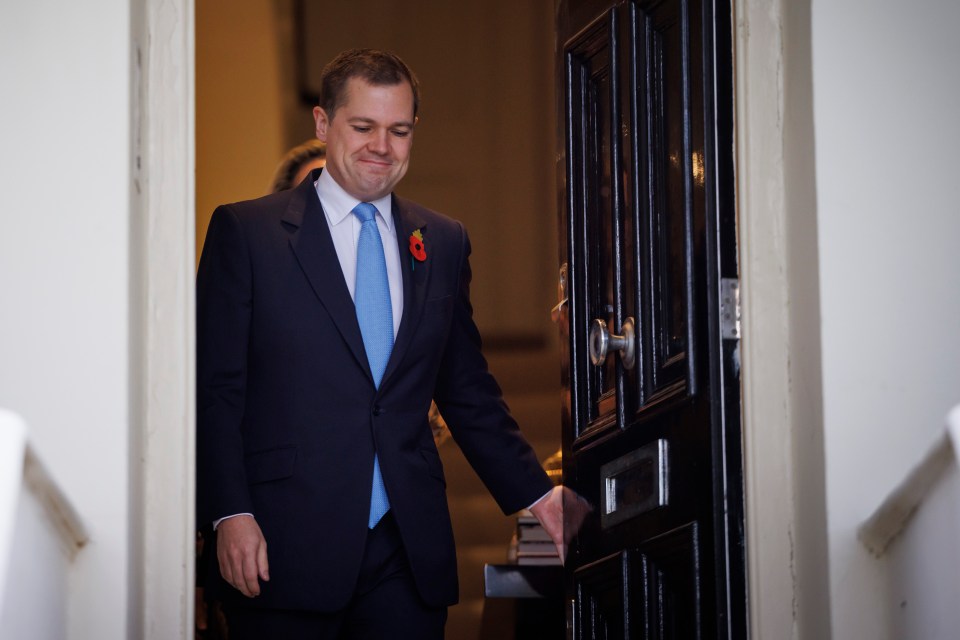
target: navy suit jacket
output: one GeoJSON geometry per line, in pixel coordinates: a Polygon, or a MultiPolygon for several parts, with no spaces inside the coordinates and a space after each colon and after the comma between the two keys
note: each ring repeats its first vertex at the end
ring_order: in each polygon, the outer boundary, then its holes
{"type": "Polygon", "coordinates": [[[267,542],[271,578],[252,605],[322,611],[340,610],[350,600],[364,550],[374,454],[376,450],[393,511],[420,595],[431,606],[453,605],[458,597],[455,551],[442,466],[427,419],[431,398],[435,399],[456,441],[505,514],[526,507],[552,487],[502,400],[500,389],[488,371],[469,300],[469,241],[462,224],[393,195],[393,211],[401,257],[404,305],[395,344],[379,389],[373,384],[355,312],[313,182],[316,172],[294,189],[255,200],[218,207],[211,220],[197,275],[197,515],[199,524],[238,512],[253,512],[267,542]],[[427,260],[413,263],[407,244],[416,229],[422,231],[427,260]]]}

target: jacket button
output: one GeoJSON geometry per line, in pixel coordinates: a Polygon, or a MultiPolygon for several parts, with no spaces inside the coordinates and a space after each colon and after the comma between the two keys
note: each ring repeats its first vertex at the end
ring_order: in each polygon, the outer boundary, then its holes
{"type": "Polygon", "coordinates": [[[382,408],[378,405],[375,405],[373,409],[373,415],[376,416],[380,416],[383,412],[382,408]]]}

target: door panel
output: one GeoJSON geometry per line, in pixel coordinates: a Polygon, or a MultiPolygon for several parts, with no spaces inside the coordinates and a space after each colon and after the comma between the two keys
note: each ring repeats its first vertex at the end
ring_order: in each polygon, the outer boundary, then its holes
{"type": "Polygon", "coordinates": [[[575,638],[746,638],[746,615],[742,528],[743,512],[739,443],[739,381],[735,364],[736,342],[719,336],[719,280],[736,277],[731,134],[730,41],[729,5],[708,0],[558,0],[558,72],[564,128],[560,142],[563,186],[561,254],[566,267],[569,304],[561,322],[564,385],[564,480],[596,506],[570,548],[575,638]]]}
{"type": "MultiPolygon", "coordinates": [[[[578,152],[576,188],[571,194],[576,201],[576,236],[590,240],[581,244],[579,280],[574,286],[582,295],[576,309],[586,317],[603,319],[611,326],[617,326],[621,301],[619,293],[621,256],[617,253],[620,247],[612,240],[619,231],[615,225],[617,203],[613,193],[619,182],[613,179],[619,141],[611,133],[612,124],[618,119],[615,112],[618,81],[611,66],[611,20],[601,19],[592,24],[569,54],[568,75],[571,88],[571,106],[578,152]]],[[[583,413],[581,424],[584,432],[608,428],[616,423],[617,373],[616,363],[610,358],[603,366],[590,368],[583,377],[583,396],[579,398],[583,413]]]]}
{"type": "Polygon", "coordinates": [[[684,33],[685,16],[680,15],[682,4],[676,2],[662,4],[648,11],[638,8],[633,11],[633,25],[645,49],[637,80],[646,80],[644,108],[639,115],[649,141],[641,150],[645,156],[637,159],[636,167],[647,166],[645,190],[649,198],[637,212],[646,231],[645,241],[637,244],[644,249],[649,295],[645,307],[650,331],[649,396],[652,402],[665,396],[683,393],[695,383],[693,371],[693,282],[690,271],[692,255],[693,177],[690,169],[692,116],[688,84],[689,49],[684,33]]]}
{"type": "Polygon", "coordinates": [[[608,640],[629,637],[629,622],[633,618],[622,613],[631,606],[626,597],[630,590],[627,584],[630,566],[627,552],[620,552],[592,563],[577,570],[575,575],[577,594],[577,602],[575,631],[576,637],[608,640]]]}
{"type": "Polygon", "coordinates": [[[700,608],[699,601],[698,577],[700,573],[696,524],[691,524],[647,542],[641,551],[637,551],[641,604],[642,608],[643,634],[637,637],[656,639],[681,638],[692,640],[702,638],[702,626],[699,617],[700,608]]]}
{"type": "Polygon", "coordinates": [[[576,637],[613,639],[638,637],[660,640],[669,638],[698,639],[702,637],[699,616],[699,590],[698,585],[699,565],[696,524],[691,524],[652,539],[640,547],[616,553],[577,569],[574,574],[576,601],[574,632],[576,637]]]}

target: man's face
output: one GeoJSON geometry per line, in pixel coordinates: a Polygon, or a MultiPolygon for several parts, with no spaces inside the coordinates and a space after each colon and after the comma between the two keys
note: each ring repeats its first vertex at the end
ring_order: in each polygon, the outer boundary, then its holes
{"type": "Polygon", "coordinates": [[[335,111],[332,120],[322,107],[314,107],[317,137],[327,145],[326,169],[345,191],[362,201],[369,202],[389,194],[407,171],[415,122],[413,111],[413,93],[408,83],[380,86],[370,84],[360,78],[350,78],[345,86],[346,102],[335,111]]]}

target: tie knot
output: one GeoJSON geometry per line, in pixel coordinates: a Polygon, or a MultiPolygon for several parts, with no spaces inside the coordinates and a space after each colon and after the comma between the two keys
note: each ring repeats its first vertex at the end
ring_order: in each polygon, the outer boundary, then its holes
{"type": "Polygon", "coordinates": [[[353,208],[352,212],[359,218],[362,223],[365,223],[374,220],[377,210],[373,204],[365,202],[361,202],[353,208]]]}

